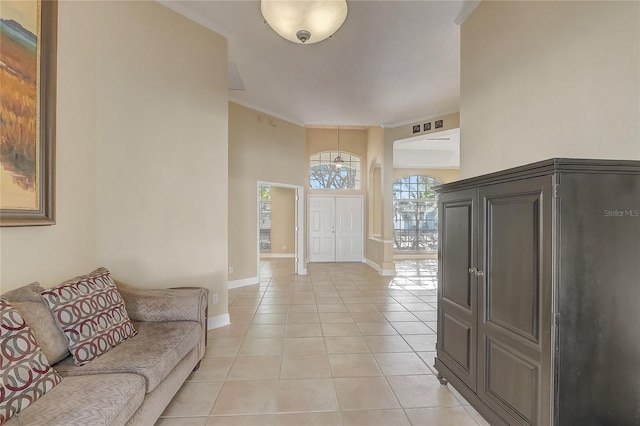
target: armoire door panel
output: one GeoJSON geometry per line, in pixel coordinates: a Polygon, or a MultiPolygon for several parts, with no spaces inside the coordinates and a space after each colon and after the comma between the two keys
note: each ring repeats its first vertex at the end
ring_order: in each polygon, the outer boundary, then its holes
{"type": "Polygon", "coordinates": [[[472,207],[470,200],[465,202],[448,204],[444,206],[444,236],[441,242],[442,246],[442,252],[446,253],[447,261],[443,267],[443,276],[446,284],[443,289],[443,297],[448,300],[468,309],[471,307],[471,280],[476,278],[467,271],[472,264],[471,256],[472,244],[471,222],[472,218],[472,207]]]}
{"type": "Polygon", "coordinates": [[[540,193],[521,195],[514,195],[486,199],[486,245],[490,248],[487,252],[487,263],[485,274],[487,293],[486,320],[497,324],[510,331],[537,342],[539,337],[539,299],[540,285],[539,272],[540,228],[539,223],[540,193]]]}
{"type": "Polygon", "coordinates": [[[551,341],[549,333],[543,334],[540,330],[551,330],[551,264],[552,242],[551,228],[552,216],[552,190],[551,177],[547,176],[479,187],[479,218],[478,255],[483,273],[478,291],[478,368],[480,372],[477,391],[478,397],[503,417],[515,419],[513,424],[536,425],[549,416],[550,404],[551,341]]]}
{"type": "Polygon", "coordinates": [[[446,353],[458,363],[460,367],[470,372],[471,370],[471,327],[467,324],[461,322],[444,312],[443,319],[443,348],[446,353]]]}
{"type": "Polygon", "coordinates": [[[499,404],[503,404],[512,414],[517,413],[528,424],[537,425],[537,397],[539,382],[539,366],[528,361],[510,348],[496,343],[489,338],[487,342],[487,360],[485,372],[487,377],[486,388],[486,395],[494,400],[499,404]]]}
{"type": "Polygon", "coordinates": [[[440,237],[439,256],[443,267],[439,268],[439,306],[438,329],[438,356],[470,389],[475,390],[477,379],[476,375],[477,365],[477,307],[477,277],[468,270],[476,263],[476,240],[474,229],[477,221],[474,207],[475,191],[464,191],[454,194],[445,194],[439,198],[440,207],[439,228],[440,237]]]}

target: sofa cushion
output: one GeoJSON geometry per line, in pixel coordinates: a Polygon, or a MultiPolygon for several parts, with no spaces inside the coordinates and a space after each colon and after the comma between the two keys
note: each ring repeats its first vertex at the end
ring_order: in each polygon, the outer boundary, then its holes
{"type": "Polygon", "coordinates": [[[29,327],[20,314],[6,299],[0,297],[0,375],[2,379],[0,386],[0,425],[23,410],[50,391],[61,382],[61,378],[49,364],[29,327]]]}
{"type": "Polygon", "coordinates": [[[54,366],[63,377],[71,376],[108,373],[127,372],[139,374],[146,379],[146,393],[152,392],[190,350],[197,346],[200,341],[202,330],[199,323],[190,321],[170,321],[165,322],[135,322],[134,325],[138,332],[137,335],[87,364],[80,366],[75,365],[70,356],[54,366]]]}
{"type": "Polygon", "coordinates": [[[16,426],[20,425],[41,426],[73,426],[124,425],[135,413],[142,403],[145,395],[145,382],[143,377],[135,374],[105,374],[101,375],[70,377],[66,378],[55,388],[30,407],[19,414],[19,418],[13,418],[3,426],[16,426]]]}
{"type": "Polygon", "coordinates": [[[64,335],[58,327],[52,314],[45,304],[39,292],[44,290],[37,281],[30,284],[5,293],[1,296],[8,300],[18,311],[34,333],[35,337],[48,361],[53,365],[68,356],[69,352],[66,340],[64,335]]]}
{"type": "Polygon", "coordinates": [[[77,365],[83,365],[108,351],[113,347],[137,334],[127,314],[123,300],[108,270],[100,268],[87,275],[77,277],[50,289],[43,290],[41,294],[46,304],[53,314],[57,324],[66,337],[69,349],[77,365]]]}

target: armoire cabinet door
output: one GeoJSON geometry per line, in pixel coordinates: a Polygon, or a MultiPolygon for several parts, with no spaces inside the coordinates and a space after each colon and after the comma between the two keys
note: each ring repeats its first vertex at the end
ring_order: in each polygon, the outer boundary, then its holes
{"type": "Polygon", "coordinates": [[[469,271],[476,262],[476,236],[475,232],[477,219],[475,195],[475,189],[439,195],[439,230],[440,236],[439,247],[440,267],[438,272],[440,284],[439,288],[438,347],[438,358],[472,390],[476,390],[476,361],[477,287],[477,276],[469,271]]]}
{"type": "Polygon", "coordinates": [[[552,270],[552,181],[550,176],[541,177],[487,186],[479,187],[479,227],[478,256],[480,260],[481,277],[478,305],[478,378],[477,395],[510,424],[545,425],[550,423],[551,356],[552,270]]]}

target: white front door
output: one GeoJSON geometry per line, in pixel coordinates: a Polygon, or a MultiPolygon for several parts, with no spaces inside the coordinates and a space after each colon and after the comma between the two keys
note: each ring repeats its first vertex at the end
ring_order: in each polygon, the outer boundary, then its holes
{"type": "Polygon", "coordinates": [[[358,197],[340,197],[335,200],[336,207],[335,211],[336,245],[336,261],[340,262],[361,261],[363,257],[362,212],[362,198],[358,197]]]}
{"type": "Polygon", "coordinates": [[[362,211],[362,197],[339,197],[309,196],[309,262],[335,262],[362,261],[363,248],[362,211]]]}
{"type": "Polygon", "coordinates": [[[331,262],[335,261],[335,198],[331,197],[310,197],[309,210],[310,214],[309,227],[309,262],[331,262]]]}

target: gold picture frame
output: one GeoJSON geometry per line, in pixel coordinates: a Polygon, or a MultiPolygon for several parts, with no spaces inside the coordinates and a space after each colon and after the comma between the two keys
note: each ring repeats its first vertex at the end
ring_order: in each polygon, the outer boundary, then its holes
{"type": "Polygon", "coordinates": [[[4,1],[0,14],[0,103],[0,226],[20,226],[53,225],[55,221],[55,146],[56,124],[56,64],[57,42],[57,0],[4,1]]]}

